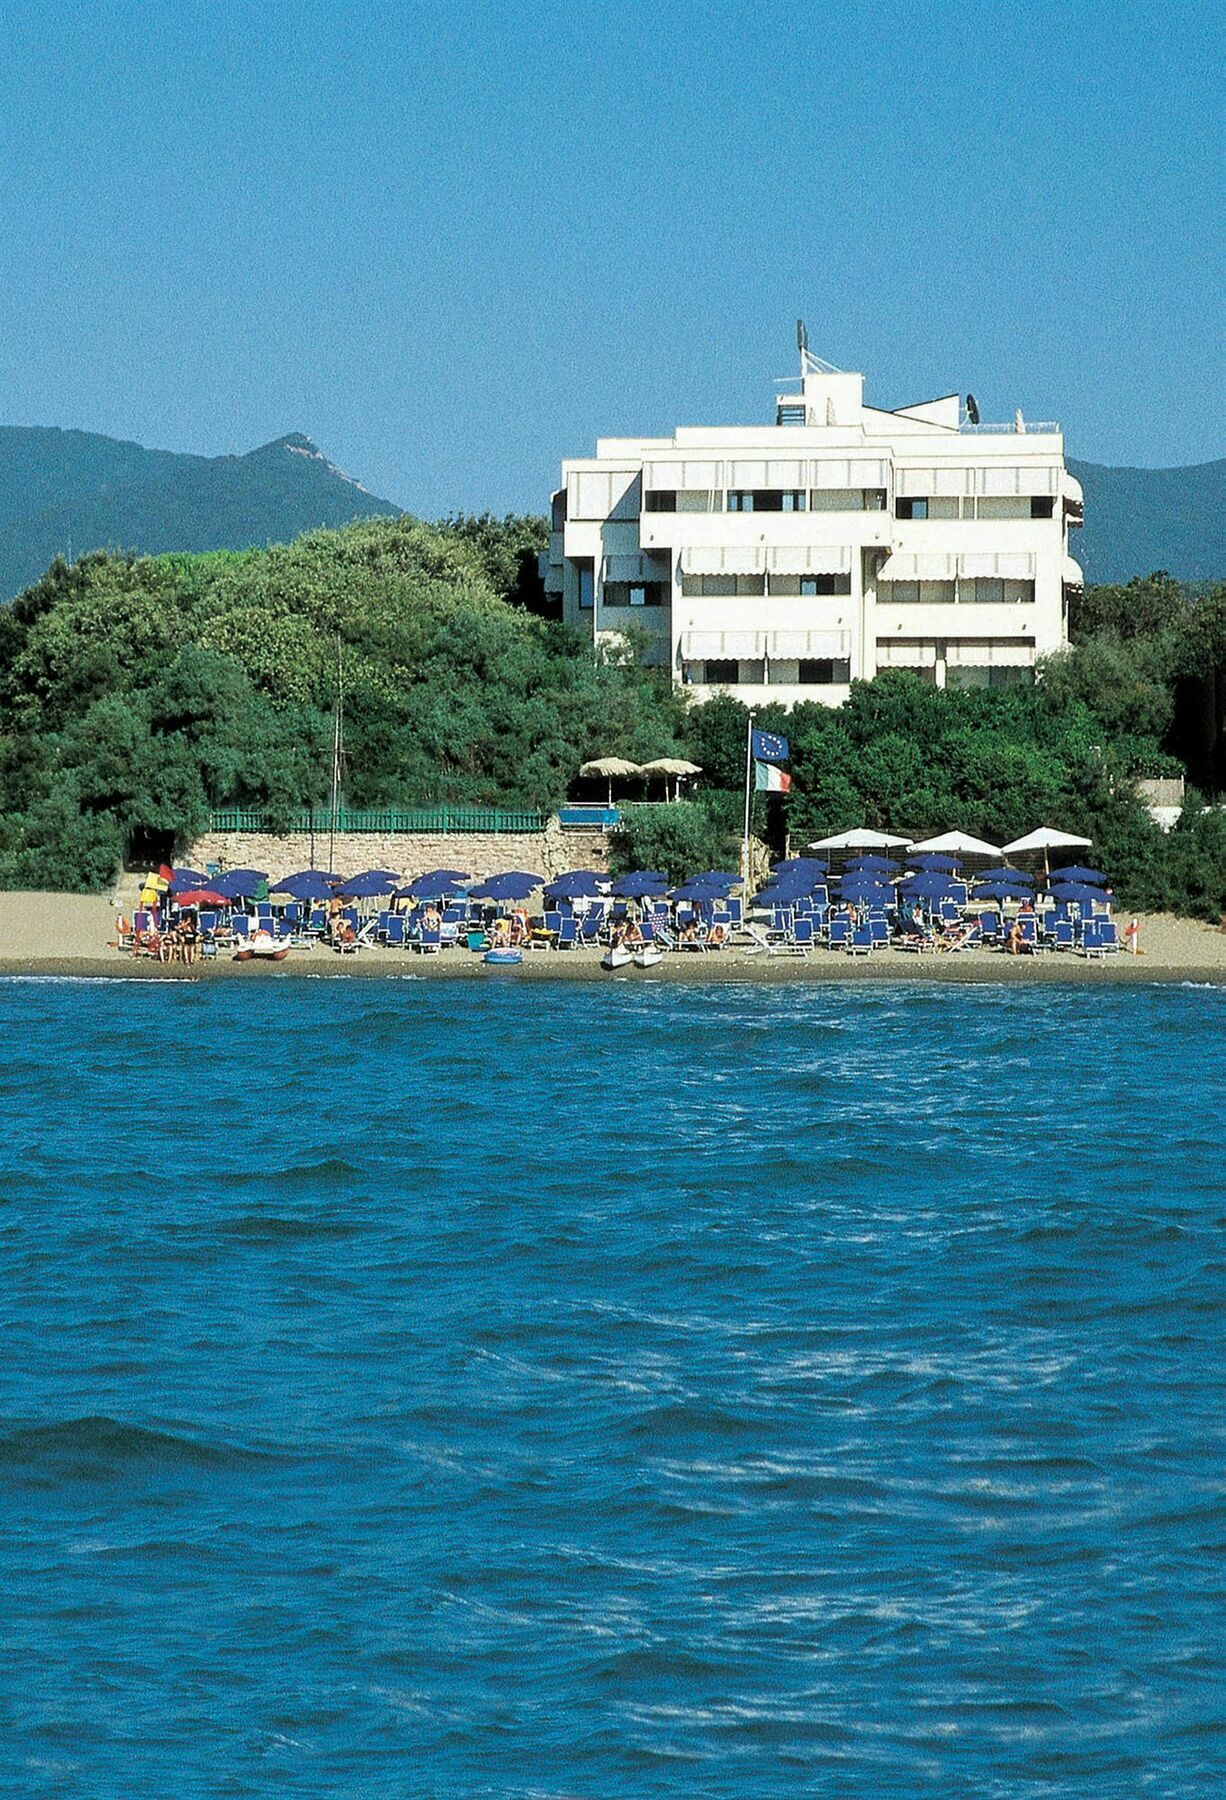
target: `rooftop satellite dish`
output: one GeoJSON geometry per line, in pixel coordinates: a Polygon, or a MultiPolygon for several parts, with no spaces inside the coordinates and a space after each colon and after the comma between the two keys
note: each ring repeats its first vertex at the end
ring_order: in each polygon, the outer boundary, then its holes
{"type": "Polygon", "coordinates": [[[808,353],[808,345],[807,330],[803,320],[798,318],[796,328],[797,344],[798,350],[802,358],[808,353]]]}
{"type": "Polygon", "coordinates": [[[980,424],[980,415],[978,405],[973,393],[968,393],[966,397],[966,408],[968,418],[971,424],[976,425],[980,424]]]}

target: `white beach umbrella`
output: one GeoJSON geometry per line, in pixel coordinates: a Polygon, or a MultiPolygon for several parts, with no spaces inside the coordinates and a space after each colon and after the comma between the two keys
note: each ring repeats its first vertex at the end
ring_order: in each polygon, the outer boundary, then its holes
{"type": "Polygon", "coordinates": [[[1069,847],[1086,848],[1091,847],[1091,839],[1061,832],[1049,827],[1041,827],[1029,834],[1004,846],[1003,853],[1009,854],[1069,847]]]}
{"type": "Polygon", "coordinates": [[[865,828],[858,828],[811,843],[806,847],[813,850],[824,849],[832,850],[847,849],[885,849],[910,846],[911,839],[865,828]]]}
{"type": "Polygon", "coordinates": [[[995,859],[1003,854],[999,848],[963,832],[951,831],[938,836],[911,844],[912,853],[927,852],[966,856],[983,856],[995,859]]]}
{"type": "Polygon", "coordinates": [[[1003,847],[1006,855],[1042,851],[1044,874],[1049,870],[1049,850],[1056,848],[1089,848],[1093,840],[1061,832],[1049,827],[1040,827],[1033,832],[1003,847]]]}

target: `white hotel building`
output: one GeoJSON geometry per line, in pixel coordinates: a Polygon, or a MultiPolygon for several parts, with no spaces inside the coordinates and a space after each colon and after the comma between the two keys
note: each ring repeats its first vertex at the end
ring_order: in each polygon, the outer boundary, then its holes
{"type": "Polygon", "coordinates": [[[862,374],[839,372],[804,351],[799,393],[778,396],[775,426],[678,428],[671,438],[599,439],[594,458],[566,460],[553,509],[545,588],[562,599],[563,617],[601,642],[634,626],[647,635],[646,660],[664,666],[699,699],[726,690],[747,703],[845,700],[851,680],[901,666],[940,686],[993,686],[1031,679],[1035,660],[1065,643],[1069,590],[1082,585],[1082,573],[1068,553],[1068,530],[1082,523],[1082,488],[1066,471],[1058,424],[972,424],[955,395],[887,412],[864,404],[862,374]]]}

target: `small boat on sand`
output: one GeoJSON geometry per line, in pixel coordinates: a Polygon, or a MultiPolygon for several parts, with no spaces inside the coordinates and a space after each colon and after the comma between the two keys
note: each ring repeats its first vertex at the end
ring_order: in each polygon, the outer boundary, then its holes
{"type": "Polygon", "coordinates": [[[256,931],[234,952],[234,960],[244,962],[256,960],[260,961],[281,962],[288,956],[290,945],[288,941],[275,939],[269,932],[256,931]]]}
{"type": "Polygon", "coordinates": [[[647,944],[635,951],[633,959],[636,967],[643,969],[654,967],[663,960],[663,952],[653,944],[647,944]]]}
{"type": "Polygon", "coordinates": [[[601,967],[606,970],[616,970],[630,965],[633,960],[633,952],[626,946],[619,943],[610,947],[601,959],[601,967]]]}

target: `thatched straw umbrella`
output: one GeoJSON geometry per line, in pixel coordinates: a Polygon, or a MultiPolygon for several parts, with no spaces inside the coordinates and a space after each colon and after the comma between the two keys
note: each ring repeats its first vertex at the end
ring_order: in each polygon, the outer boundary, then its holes
{"type": "Polygon", "coordinates": [[[579,772],[581,776],[608,779],[608,804],[612,806],[612,779],[637,775],[642,772],[639,765],[626,759],[613,756],[591,760],[582,764],[579,772]]]}
{"type": "Polygon", "coordinates": [[[657,775],[664,777],[666,800],[669,796],[669,778],[675,779],[701,773],[701,767],[681,758],[662,757],[641,766],[641,773],[648,776],[657,775]]]}

